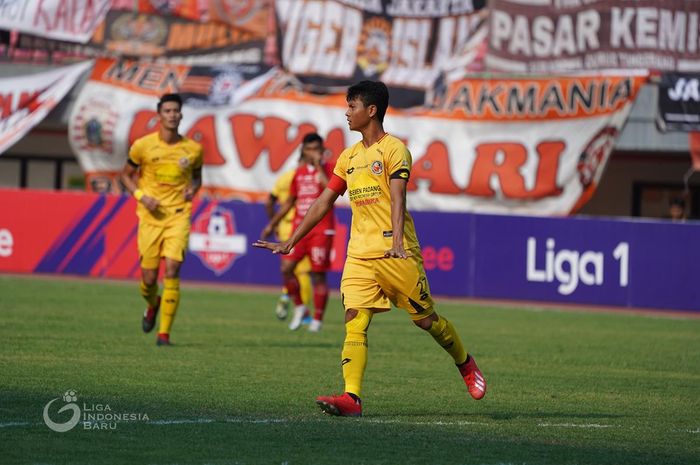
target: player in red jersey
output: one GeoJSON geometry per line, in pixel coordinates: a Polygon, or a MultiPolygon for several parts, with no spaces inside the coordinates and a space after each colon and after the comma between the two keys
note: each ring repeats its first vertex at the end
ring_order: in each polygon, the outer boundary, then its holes
{"type": "MultiPolygon", "coordinates": [[[[331,208],[313,229],[300,241],[296,244],[289,254],[282,256],[281,269],[287,290],[295,305],[294,313],[289,328],[294,331],[300,327],[308,308],[302,302],[299,283],[294,273],[297,264],[306,256],[310,258],[315,312],[308,331],[317,332],[321,329],[323,317],[328,299],[328,289],[326,281],[326,274],[330,266],[330,256],[335,230],[334,212],[331,208]]],[[[262,240],[271,235],[278,223],[293,208],[297,209],[293,222],[293,230],[301,223],[309,208],[324,190],[333,171],[333,167],[323,162],[323,140],[317,133],[308,133],[302,140],[302,162],[297,169],[290,187],[290,195],[261,233],[262,240]]]]}

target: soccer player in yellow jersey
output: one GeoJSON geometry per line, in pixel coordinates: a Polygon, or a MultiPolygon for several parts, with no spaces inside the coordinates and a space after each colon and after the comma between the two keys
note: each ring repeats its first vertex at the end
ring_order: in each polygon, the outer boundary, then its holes
{"type": "Polygon", "coordinates": [[[341,295],[345,310],[346,335],[341,357],[345,391],[342,395],[316,398],[316,402],[325,413],[341,416],[362,416],[361,387],[367,360],[367,331],[373,315],[390,309],[390,303],[407,311],[416,325],[429,333],[453,359],[472,397],[478,400],[486,394],[486,383],[473,357],[468,354],[452,324],[435,312],[412,219],[405,206],[406,187],[412,165],[411,154],[400,140],[384,131],[382,122],[388,106],[389,95],[386,87],[382,82],[363,81],[350,87],[347,93],[348,108],[346,114],[350,129],[362,133],[362,140],[341,152],[328,186],[312,206],[289,240],[280,244],[257,240],[254,246],[271,249],[273,253],[286,254],[329,210],[339,195],[348,192],[352,211],[352,225],[345,266],[341,282],[341,295]]]}
{"type": "Polygon", "coordinates": [[[182,117],[182,100],[178,94],[164,94],[157,105],[160,126],[159,130],[136,140],[130,148],[128,160],[122,172],[121,181],[137,200],[137,213],[139,224],[137,241],[141,268],[140,291],[148,305],[142,320],[142,330],[147,333],[153,329],[159,309],[161,314],[157,345],[170,345],[170,332],[180,299],[179,271],[185,257],[190,230],[192,200],[201,186],[202,178],[201,174],[203,161],[202,145],[177,133],[182,117]],[[161,258],[165,261],[164,283],[162,297],[158,297],[158,285],[157,281],[161,258]]]}
{"type": "MultiPolygon", "coordinates": [[[[282,174],[276,181],[265,205],[267,214],[270,220],[275,214],[275,205],[279,206],[284,205],[289,197],[291,184],[296,172],[296,168],[282,174]]],[[[309,258],[305,257],[296,266],[294,272],[299,283],[301,297],[304,305],[308,307],[310,305],[313,294],[311,279],[309,273],[311,270],[311,266],[309,258]]],[[[276,234],[277,238],[282,242],[288,240],[292,232],[292,224],[296,209],[292,208],[283,218],[278,224],[276,234]]],[[[286,319],[288,314],[291,303],[288,291],[285,286],[282,294],[279,299],[275,311],[277,317],[281,320],[286,319]]]]}

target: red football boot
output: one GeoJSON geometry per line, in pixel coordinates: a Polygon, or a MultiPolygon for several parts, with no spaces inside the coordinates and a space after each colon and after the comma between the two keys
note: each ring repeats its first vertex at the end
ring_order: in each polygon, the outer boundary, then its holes
{"type": "Polygon", "coordinates": [[[145,333],[149,333],[154,328],[156,320],[157,313],[158,313],[161,300],[161,296],[158,296],[156,306],[154,307],[149,306],[144,313],[142,321],[142,328],[145,333]]]}
{"type": "Polygon", "coordinates": [[[486,392],[486,382],[473,357],[469,356],[467,362],[459,366],[458,367],[470,394],[475,400],[479,400],[483,398],[486,392]]]}
{"type": "Polygon", "coordinates": [[[317,404],[325,413],[336,416],[357,417],[362,416],[362,409],[360,399],[355,400],[350,394],[346,392],[339,396],[317,397],[316,402],[317,404]]]}

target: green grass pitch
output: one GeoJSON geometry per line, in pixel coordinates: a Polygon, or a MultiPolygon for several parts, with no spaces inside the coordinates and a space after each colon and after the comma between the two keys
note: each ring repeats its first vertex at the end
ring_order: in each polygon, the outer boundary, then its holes
{"type": "MultiPolygon", "coordinates": [[[[485,400],[473,402],[449,357],[399,309],[375,317],[369,331],[369,360],[363,395],[364,416],[359,419],[325,417],[314,404],[314,397],[342,391],[340,353],[344,332],[339,300],[331,299],[322,333],[292,332],[274,317],[275,294],[204,288],[183,282],[181,304],[172,335],[175,347],[156,347],[154,334],[144,335],[139,326],[143,306],[136,283],[60,280],[31,277],[0,276],[0,463],[83,464],[119,463],[170,464],[564,464],[700,464],[700,319],[597,312],[539,311],[438,302],[438,311],[452,320],[489,382],[485,400]],[[120,421],[105,430],[85,429],[83,422],[64,434],[52,431],[43,423],[43,406],[69,389],[77,390],[82,416],[91,408],[108,405],[111,413],[147,414],[149,421],[120,421]]],[[[49,414],[56,421],[66,421],[69,413],[58,414],[59,400],[49,414]]]]}

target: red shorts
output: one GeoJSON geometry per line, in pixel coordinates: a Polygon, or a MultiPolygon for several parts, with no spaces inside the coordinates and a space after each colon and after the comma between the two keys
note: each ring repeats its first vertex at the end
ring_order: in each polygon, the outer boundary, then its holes
{"type": "Polygon", "coordinates": [[[330,258],[334,236],[323,234],[312,234],[305,237],[292,248],[291,252],[287,255],[281,257],[288,260],[300,261],[307,255],[310,260],[312,272],[327,272],[330,267],[330,258]]]}

